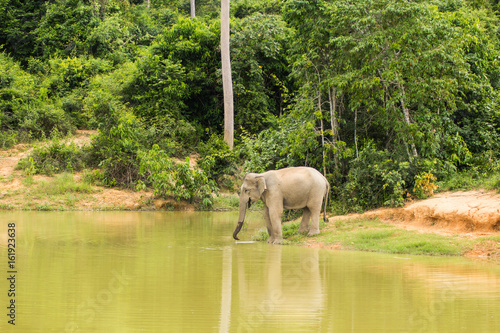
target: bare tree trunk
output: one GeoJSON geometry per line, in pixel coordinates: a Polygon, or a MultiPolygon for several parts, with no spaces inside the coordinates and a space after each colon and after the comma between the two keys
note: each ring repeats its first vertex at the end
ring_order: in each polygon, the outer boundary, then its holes
{"type": "Polygon", "coordinates": [[[231,149],[233,148],[234,140],[234,115],[233,92],[231,72],[230,51],[230,38],[229,5],[229,0],[221,0],[221,50],[222,70],[223,84],[224,106],[224,139],[231,149]]]}
{"type": "Polygon", "coordinates": [[[355,110],[354,128],[354,138],[356,154],[356,157],[358,160],[359,156],[358,148],[357,137],[357,115],[358,113],[356,108],[355,110]]]}
{"type": "Polygon", "coordinates": [[[196,15],[196,13],[195,0],[190,0],[190,15],[191,19],[195,17],[196,15]]]}
{"type": "MultiPolygon", "coordinates": [[[[401,95],[400,101],[403,112],[404,118],[407,125],[410,126],[411,124],[410,116],[409,111],[405,104],[405,93],[404,86],[400,84],[400,88],[402,92],[402,97],[401,95]]],[[[410,144],[413,156],[408,155],[411,160],[412,158],[413,157],[417,157],[418,155],[415,144],[412,141],[410,144]]],[[[410,136],[412,140],[413,141],[414,141],[413,135],[410,132],[410,136]]]]}
{"type": "MultiPolygon", "coordinates": [[[[324,129],[323,120],[321,114],[320,122],[321,130],[322,148],[322,156],[323,162],[322,160],[323,168],[323,174],[326,178],[326,157],[325,146],[324,129]]],[[[322,112],[321,110],[320,108],[320,112],[322,112]]]]}
{"type": "Polygon", "coordinates": [[[338,122],[336,114],[337,104],[337,97],[335,88],[328,89],[329,96],[330,112],[331,125],[332,133],[332,143],[335,149],[334,158],[334,162],[336,167],[337,167],[338,161],[337,138],[338,134],[338,122]]]}
{"type": "Polygon", "coordinates": [[[149,10],[151,6],[151,0],[146,0],[146,6],[149,10]]]}

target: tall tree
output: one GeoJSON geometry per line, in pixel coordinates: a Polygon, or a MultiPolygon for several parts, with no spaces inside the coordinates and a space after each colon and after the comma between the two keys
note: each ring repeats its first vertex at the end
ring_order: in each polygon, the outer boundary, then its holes
{"type": "Polygon", "coordinates": [[[222,70],[223,84],[224,106],[224,139],[231,149],[233,148],[234,134],[234,115],[233,92],[231,72],[230,49],[230,34],[229,11],[229,0],[221,0],[221,50],[222,70]]]}
{"type": "Polygon", "coordinates": [[[190,17],[193,18],[196,16],[196,11],[195,0],[190,0],[190,17]]]}

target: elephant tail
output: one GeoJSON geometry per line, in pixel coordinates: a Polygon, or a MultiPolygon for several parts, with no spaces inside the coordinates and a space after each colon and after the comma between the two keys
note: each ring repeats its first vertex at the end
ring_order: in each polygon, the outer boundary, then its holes
{"type": "Polygon", "coordinates": [[[324,198],[324,222],[327,223],[329,222],[326,215],[327,206],[328,198],[330,190],[330,186],[327,180],[325,178],[326,182],[326,192],[324,198]]]}

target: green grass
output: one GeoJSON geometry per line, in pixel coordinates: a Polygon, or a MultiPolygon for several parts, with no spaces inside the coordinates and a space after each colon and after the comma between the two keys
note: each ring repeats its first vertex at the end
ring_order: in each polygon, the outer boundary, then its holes
{"type": "Polygon", "coordinates": [[[441,181],[437,183],[439,187],[437,191],[453,191],[464,190],[481,189],[492,190],[500,192],[500,172],[484,173],[469,171],[465,172],[457,173],[452,177],[448,179],[441,181]]]}
{"type": "MultiPolygon", "coordinates": [[[[399,254],[434,255],[441,255],[454,256],[463,255],[472,245],[471,241],[455,236],[445,236],[434,234],[426,234],[400,229],[392,225],[383,222],[378,219],[355,219],[351,220],[338,221],[326,231],[324,227],[327,225],[322,223],[320,227],[322,230],[319,235],[311,237],[297,233],[301,221],[297,221],[283,224],[283,236],[285,240],[285,244],[295,245],[300,245],[312,239],[327,246],[332,245],[339,245],[346,250],[353,250],[399,254]]],[[[267,230],[263,229],[258,232],[253,238],[253,240],[264,241],[268,239],[267,230]]]]}
{"type": "Polygon", "coordinates": [[[220,195],[214,199],[214,203],[212,209],[212,210],[217,211],[223,211],[238,210],[239,206],[239,196],[237,195],[220,195]]]}
{"type": "Polygon", "coordinates": [[[81,183],[77,183],[75,182],[72,174],[68,173],[64,173],[59,175],[58,175],[49,181],[42,181],[39,185],[36,190],[36,194],[51,195],[60,195],[70,193],[91,193],[96,192],[91,185],[85,182],[81,183]]]}
{"type": "Polygon", "coordinates": [[[13,210],[16,208],[12,205],[3,203],[0,203],[0,210],[13,210]]]}

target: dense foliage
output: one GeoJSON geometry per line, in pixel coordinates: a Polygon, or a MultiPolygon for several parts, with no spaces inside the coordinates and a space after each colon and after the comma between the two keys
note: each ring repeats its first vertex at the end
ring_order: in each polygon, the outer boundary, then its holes
{"type": "Polygon", "coordinates": [[[235,184],[227,175],[307,164],[323,172],[329,178],[336,207],[344,210],[363,209],[380,205],[401,205],[405,197],[430,195],[436,188],[435,184],[459,175],[483,177],[500,172],[500,118],[499,103],[500,79],[497,1],[447,0],[396,1],[392,0],[236,0],[231,2],[231,53],[235,102],[236,149],[229,151],[220,138],[223,125],[223,108],[219,41],[220,37],[219,2],[214,0],[196,0],[197,17],[190,20],[188,0],[58,0],[22,2],[17,0],[0,0],[0,147],[7,148],[18,142],[69,134],[76,129],[99,129],[88,152],[57,144],[36,151],[23,168],[49,173],[86,167],[96,168],[104,185],[151,186],[158,195],[198,201],[204,206],[210,206],[209,192],[215,190],[213,181],[228,188],[235,184]],[[198,170],[171,161],[195,152],[199,153],[198,170]]]}

